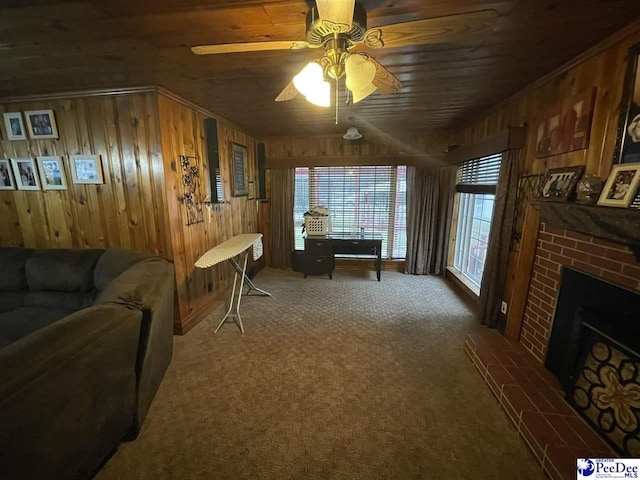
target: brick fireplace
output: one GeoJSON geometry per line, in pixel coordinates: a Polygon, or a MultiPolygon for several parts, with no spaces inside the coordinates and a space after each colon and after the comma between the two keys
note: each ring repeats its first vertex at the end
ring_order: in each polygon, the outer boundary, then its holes
{"type": "Polygon", "coordinates": [[[577,292],[581,306],[571,318],[593,321],[586,316],[593,304],[610,305],[612,301],[625,306],[628,294],[633,297],[631,309],[620,307],[624,318],[630,318],[635,325],[637,299],[632,292],[640,292],[640,221],[640,211],[555,203],[541,206],[541,224],[520,338],[516,343],[493,330],[467,335],[464,346],[465,351],[528,447],[539,461],[547,477],[560,480],[575,479],[576,458],[617,456],[616,450],[565,400],[566,389],[561,386],[562,378],[567,385],[567,376],[558,375],[557,368],[550,369],[545,365],[561,351],[567,359],[571,349],[553,327],[557,306],[561,317],[567,313],[567,292],[577,292]],[[595,279],[596,287],[583,288],[584,279],[595,279]],[[633,251],[618,240],[639,247],[633,251]],[[548,347],[553,329],[554,342],[548,347]],[[621,294],[626,301],[617,302],[621,294]],[[575,231],[592,232],[593,236],[575,231]]]}
{"type": "Polygon", "coordinates": [[[534,267],[524,317],[520,343],[540,361],[544,362],[551,331],[561,276],[562,266],[568,266],[631,290],[640,291],[640,263],[634,256],[631,250],[623,245],[595,238],[587,235],[542,224],[539,235],[534,267]]]}

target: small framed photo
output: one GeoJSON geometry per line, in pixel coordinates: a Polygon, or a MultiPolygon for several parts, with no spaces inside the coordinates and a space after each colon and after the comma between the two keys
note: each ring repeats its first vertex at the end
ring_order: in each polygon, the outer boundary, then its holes
{"type": "Polygon", "coordinates": [[[19,158],[11,160],[18,190],[41,190],[40,184],[35,162],[33,158],[19,158]]]}
{"type": "Polygon", "coordinates": [[[623,96],[621,105],[616,146],[614,153],[614,163],[633,163],[640,162],[640,43],[630,48],[628,55],[628,61],[623,90],[623,96]]]}
{"type": "Polygon", "coordinates": [[[8,140],[26,140],[27,138],[26,131],[24,126],[21,112],[9,112],[3,114],[6,131],[8,140]]]}
{"type": "Polygon", "coordinates": [[[14,190],[16,188],[11,166],[11,162],[7,159],[0,159],[0,190],[14,190]]]}
{"type": "Polygon", "coordinates": [[[74,184],[104,184],[101,159],[100,155],[69,155],[70,166],[72,178],[74,184]]]}
{"type": "Polygon", "coordinates": [[[61,157],[45,156],[37,157],[38,169],[43,190],[67,190],[67,183],[63,163],[61,157]]]}
{"type": "Polygon", "coordinates": [[[35,139],[41,139],[58,138],[58,133],[53,110],[34,110],[32,111],[26,111],[25,114],[30,138],[35,139]]]}
{"type": "Polygon", "coordinates": [[[540,190],[537,199],[540,200],[563,201],[567,201],[574,190],[578,181],[584,172],[584,166],[577,166],[573,167],[569,167],[550,169],[546,172],[540,184],[540,190]]]}
{"type": "Polygon", "coordinates": [[[627,208],[636,196],[640,182],[640,163],[633,163],[629,164],[621,163],[613,166],[598,201],[598,205],[620,207],[627,208]]]}
{"type": "Polygon", "coordinates": [[[252,200],[255,199],[255,191],[254,182],[250,181],[248,183],[248,200],[252,200]]]}

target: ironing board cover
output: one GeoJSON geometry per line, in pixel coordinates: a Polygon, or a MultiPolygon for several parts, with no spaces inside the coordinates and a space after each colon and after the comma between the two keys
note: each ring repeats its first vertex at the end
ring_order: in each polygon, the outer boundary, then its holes
{"type": "Polygon", "coordinates": [[[194,265],[198,268],[208,268],[238,255],[253,245],[253,257],[255,261],[263,255],[262,234],[258,233],[250,233],[248,234],[240,234],[222,243],[211,249],[200,257],[194,265]]]}

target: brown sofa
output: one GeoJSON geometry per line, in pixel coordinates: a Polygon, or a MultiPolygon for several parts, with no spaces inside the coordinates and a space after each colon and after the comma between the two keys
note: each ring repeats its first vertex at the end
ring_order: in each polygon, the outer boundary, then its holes
{"type": "Polygon", "coordinates": [[[115,248],[104,250],[38,250],[0,247],[0,478],[30,479],[53,478],[77,479],[88,478],[125,437],[136,437],[172,356],[172,338],[174,283],[173,265],[159,258],[115,248]]]}

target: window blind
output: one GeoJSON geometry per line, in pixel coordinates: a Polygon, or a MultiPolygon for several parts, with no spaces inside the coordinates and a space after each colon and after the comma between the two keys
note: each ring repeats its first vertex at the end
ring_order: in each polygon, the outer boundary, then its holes
{"type": "Polygon", "coordinates": [[[338,166],[336,167],[315,167],[296,169],[296,198],[305,196],[307,186],[302,183],[308,183],[308,207],[322,205],[330,209],[333,232],[376,234],[382,236],[383,258],[404,258],[406,251],[406,167],[378,166],[338,166]]]}
{"type": "Polygon", "coordinates": [[[499,177],[502,155],[498,154],[489,156],[470,160],[463,163],[458,170],[456,191],[466,193],[494,194],[499,177]]]}

